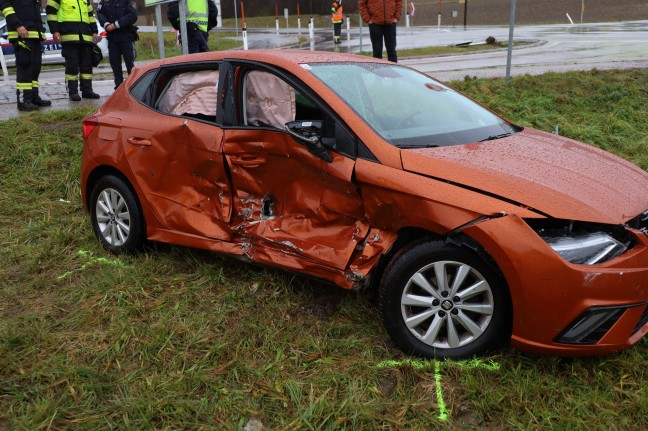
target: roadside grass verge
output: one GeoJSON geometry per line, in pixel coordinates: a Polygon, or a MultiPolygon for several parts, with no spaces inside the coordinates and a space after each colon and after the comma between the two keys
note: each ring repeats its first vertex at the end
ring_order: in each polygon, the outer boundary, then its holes
{"type": "MultiPolygon", "coordinates": [[[[578,359],[537,357],[506,349],[472,362],[443,362],[436,373],[434,361],[418,362],[401,354],[387,338],[371,295],[359,294],[203,251],[155,243],[139,255],[114,257],[100,248],[79,199],[79,159],[81,151],[81,119],[94,108],[82,107],[67,111],[28,114],[0,123],[0,368],[0,430],[77,429],[81,430],[138,429],[242,429],[256,419],[269,430],[392,429],[396,430],[495,429],[528,430],[565,429],[645,430],[648,426],[648,395],[645,389],[648,351],[647,339],[622,353],[600,358],[578,359]]],[[[648,169],[647,70],[620,71],[556,74],[514,78],[510,87],[501,80],[469,80],[451,83],[519,124],[552,131],[558,123],[562,134],[603,147],[648,169]]]]}
{"type": "MultiPolygon", "coordinates": [[[[159,54],[157,32],[138,32],[140,38],[136,43],[137,61],[160,59],[159,54]]],[[[208,45],[211,51],[217,51],[235,49],[243,46],[242,41],[235,38],[235,33],[216,31],[211,31],[208,40],[208,45]]],[[[163,33],[165,58],[181,55],[182,51],[176,40],[176,33],[167,31],[163,33]]]]}
{"type": "Polygon", "coordinates": [[[503,80],[484,80],[467,78],[463,81],[452,83],[455,87],[488,106],[496,109],[498,113],[517,123],[553,132],[558,125],[560,134],[595,145],[629,160],[648,171],[648,126],[645,121],[648,116],[648,88],[647,84],[648,70],[642,69],[623,71],[601,71],[595,69],[586,73],[549,73],[539,76],[524,75],[513,79],[510,86],[503,80]]]}

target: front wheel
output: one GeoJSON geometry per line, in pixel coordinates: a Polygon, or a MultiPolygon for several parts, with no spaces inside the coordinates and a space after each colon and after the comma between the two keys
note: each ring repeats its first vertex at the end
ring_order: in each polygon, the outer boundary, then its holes
{"type": "Polygon", "coordinates": [[[473,251],[439,241],[425,241],[415,243],[399,252],[388,266],[379,291],[381,309],[385,326],[393,341],[406,353],[429,358],[463,358],[481,354],[510,338],[510,302],[505,282],[473,251]]]}
{"type": "Polygon", "coordinates": [[[129,186],[120,178],[110,175],[102,178],[98,181],[93,189],[89,206],[93,230],[95,234],[105,248],[115,254],[134,251],[141,247],[145,238],[145,224],[137,198],[129,186]]]}

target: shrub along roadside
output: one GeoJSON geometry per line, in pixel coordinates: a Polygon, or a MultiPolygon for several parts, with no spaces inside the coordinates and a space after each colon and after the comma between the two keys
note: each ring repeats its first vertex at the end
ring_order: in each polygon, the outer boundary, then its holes
{"type": "MultiPolygon", "coordinates": [[[[623,353],[602,358],[574,359],[535,357],[508,349],[481,360],[500,367],[447,363],[440,367],[438,382],[433,363],[416,367],[389,342],[371,298],[198,250],[158,244],[145,254],[115,258],[100,248],[80,203],[78,164],[81,150],[81,120],[93,108],[79,108],[69,111],[29,114],[0,124],[0,263],[0,429],[240,429],[254,418],[270,429],[521,429],[648,429],[648,396],[645,390],[648,352],[646,339],[623,353]],[[440,419],[439,388],[447,410],[447,420],[440,419]],[[397,361],[389,366],[379,366],[387,360],[397,361]]],[[[562,134],[608,149],[648,170],[647,90],[648,70],[553,74],[514,78],[510,87],[500,80],[469,80],[452,84],[519,124],[553,131],[558,124],[562,134]]]]}

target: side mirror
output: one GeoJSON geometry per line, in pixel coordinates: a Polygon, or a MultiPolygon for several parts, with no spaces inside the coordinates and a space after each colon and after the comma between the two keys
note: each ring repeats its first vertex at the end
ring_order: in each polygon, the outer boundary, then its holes
{"type": "Polygon", "coordinates": [[[324,122],[315,120],[313,121],[295,121],[286,123],[285,126],[287,132],[297,139],[297,141],[305,145],[309,152],[329,163],[332,163],[332,158],[322,143],[322,139],[323,135],[322,131],[324,122]]]}

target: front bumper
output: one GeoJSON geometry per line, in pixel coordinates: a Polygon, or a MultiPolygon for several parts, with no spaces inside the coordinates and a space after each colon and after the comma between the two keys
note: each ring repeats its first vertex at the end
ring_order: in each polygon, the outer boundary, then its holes
{"type": "Polygon", "coordinates": [[[518,216],[508,215],[499,218],[489,219],[466,228],[464,232],[480,243],[494,259],[507,281],[513,305],[513,322],[512,345],[522,350],[538,353],[569,356],[601,355],[621,350],[639,341],[648,331],[648,235],[638,230],[633,230],[636,242],[635,247],[617,258],[599,265],[574,265],[564,260],[555,252],[518,216]]]}

